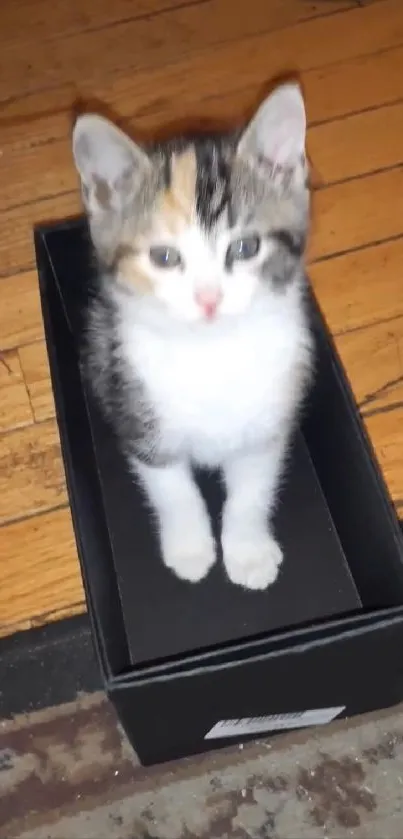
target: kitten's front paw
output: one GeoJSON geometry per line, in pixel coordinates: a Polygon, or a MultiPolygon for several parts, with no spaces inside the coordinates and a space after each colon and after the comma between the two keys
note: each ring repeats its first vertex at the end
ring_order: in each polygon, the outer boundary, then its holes
{"type": "Polygon", "coordinates": [[[193,529],[183,520],[180,530],[171,527],[162,534],[161,538],[164,564],[169,568],[180,578],[192,582],[198,582],[206,576],[216,560],[215,543],[208,529],[197,527],[193,529]]]}
{"type": "Polygon", "coordinates": [[[229,578],[234,583],[249,589],[262,590],[266,588],[276,580],[283,557],[281,548],[269,533],[263,532],[246,538],[240,534],[227,537],[223,536],[223,555],[225,567],[229,578]]]}

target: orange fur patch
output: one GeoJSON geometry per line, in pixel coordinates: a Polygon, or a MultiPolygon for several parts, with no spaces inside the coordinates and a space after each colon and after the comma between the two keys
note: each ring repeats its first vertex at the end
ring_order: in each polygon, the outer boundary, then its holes
{"type": "MultiPolygon", "coordinates": [[[[156,206],[152,214],[151,225],[152,230],[163,237],[165,231],[174,236],[192,223],[195,214],[196,182],[197,167],[194,149],[190,148],[181,154],[175,154],[172,159],[172,171],[170,187],[160,193],[156,206]]],[[[124,240],[116,251],[115,260],[119,274],[124,282],[141,292],[146,293],[152,292],[153,286],[152,280],[144,269],[139,267],[136,250],[147,250],[152,240],[151,231],[141,233],[136,242],[125,244],[124,240]]]]}
{"type": "Polygon", "coordinates": [[[162,194],[157,213],[161,224],[173,235],[177,233],[192,222],[195,211],[196,189],[196,178],[197,170],[195,153],[193,148],[189,148],[184,153],[173,155],[172,164],[171,184],[162,194]]]}
{"type": "Polygon", "coordinates": [[[118,269],[118,273],[124,282],[132,286],[138,291],[145,293],[149,293],[153,288],[151,280],[145,271],[139,267],[135,252],[130,249],[122,246],[122,254],[117,259],[118,269]]]}

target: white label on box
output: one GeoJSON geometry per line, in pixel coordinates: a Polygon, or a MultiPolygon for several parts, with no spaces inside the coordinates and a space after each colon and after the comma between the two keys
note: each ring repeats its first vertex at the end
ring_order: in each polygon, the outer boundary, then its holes
{"type": "Polygon", "coordinates": [[[278,730],[299,728],[326,724],[336,718],[340,713],[344,711],[346,706],[317,709],[291,713],[277,714],[268,716],[227,720],[222,720],[215,724],[206,734],[204,739],[214,739],[256,734],[278,730]]]}

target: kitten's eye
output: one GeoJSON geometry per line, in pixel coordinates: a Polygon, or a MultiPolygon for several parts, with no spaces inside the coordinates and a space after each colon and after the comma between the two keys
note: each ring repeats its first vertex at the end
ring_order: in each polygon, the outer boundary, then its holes
{"type": "Polygon", "coordinates": [[[156,246],[150,248],[150,259],[158,268],[172,268],[177,267],[182,264],[182,259],[179,251],[172,247],[168,246],[156,246]]]}
{"type": "Polygon", "coordinates": [[[243,261],[248,260],[257,255],[260,247],[260,238],[257,236],[252,236],[248,237],[240,238],[231,243],[228,248],[226,256],[226,264],[229,265],[236,261],[243,261]]]}

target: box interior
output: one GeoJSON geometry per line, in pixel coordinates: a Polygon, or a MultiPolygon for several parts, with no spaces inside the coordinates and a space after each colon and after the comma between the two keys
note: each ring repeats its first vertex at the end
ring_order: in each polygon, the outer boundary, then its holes
{"type": "MultiPolygon", "coordinates": [[[[205,581],[195,585],[182,582],[162,565],[155,533],[142,494],[133,481],[111,433],[91,395],[83,392],[78,365],[78,348],[84,322],[85,308],[92,289],[92,263],[86,224],[80,219],[37,231],[36,242],[45,325],[61,434],[65,439],[64,454],[80,556],[90,610],[103,629],[97,635],[106,669],[117,675],[131,665],[153,663],[298,626],[308,626],[334,618],[403,604],[402,540],[397,520],[367,441],[341,367],[316,304],[312,299],[312,320],[316,334],[319,359],[317,377],[300,432],[296,437],[275,521],[275,528],[286,554],[279,580],[264,593],[246,592],[227,581],[220,559],[205,581]]],[[[217,523],[223,495],[217,475],[198,476],[213,519],[217,523]]]]}

